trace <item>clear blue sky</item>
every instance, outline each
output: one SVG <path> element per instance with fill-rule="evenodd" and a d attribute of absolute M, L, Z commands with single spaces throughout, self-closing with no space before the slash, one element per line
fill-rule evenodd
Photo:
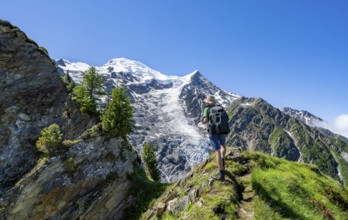
<path fill-rule="evenodd" d="M 102 65 L 111 58 L 124 57 L 140 61 L 165 74 L 183 76 L 197 69 L 210 80 L 222 88 L 249 97 L 262 97 L 276 107 L 291 107 L 301 110 L 306 110 L 328 121 L 332 121 L 338 115 L 348 113 L 348 1 L 344 0 L 226 0 L 180 0 L 170 1 L 161 0 L 83 1 L 71 0 L 51 1 L 43 0 L 27 1 L 9 0 L 0 2 L 0 18 L 9 21 L 23 30 L 26 34 L 40 45 L 47 48 L 52 58 L 56 59 L 63 58 L 73 61 L 80 61 L 95 65 Z"/>

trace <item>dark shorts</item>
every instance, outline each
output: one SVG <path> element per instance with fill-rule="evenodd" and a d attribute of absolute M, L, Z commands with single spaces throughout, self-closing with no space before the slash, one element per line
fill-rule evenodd
<path fill-rule="evenodd" d="M 217 135 L 209 134 L 209 139 L 213 150 L 215 151 L 220 150 L 221 146 L 220 148 L 221 145 L 225 145 L 226 137 L 226 135 L 222 134 L 221 135 Z"/>

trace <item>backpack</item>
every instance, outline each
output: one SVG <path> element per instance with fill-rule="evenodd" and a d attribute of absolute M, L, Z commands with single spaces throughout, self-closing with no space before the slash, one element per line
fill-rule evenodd
<path fill-rule="evenodd" d="M 208 132 L 211 134 L 228 134 L 230 131 L 228 121 L 229 123 L 229 119 L 227 114 L 223 107 L 220 105 L 218 105 L 210 108 L 209 119 Z"/>

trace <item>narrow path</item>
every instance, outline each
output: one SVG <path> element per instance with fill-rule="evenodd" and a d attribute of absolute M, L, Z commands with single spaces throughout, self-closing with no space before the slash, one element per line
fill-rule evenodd
<path fill-rule="evenodd" d="M 252 220 L 254 215 L 254 205 L 253 198 L 255 197 L 255 193 L 253 190 L 251 183 L 251 175 L 250 173 L 243 176 L 238 177 L 237 179 L 242 183 L 244 187 L 244 191 L 242 193 L 243 197 L 240 203 L 238 211 L 238 219 L 241 220 Z"/>
<path fill-rule="evenodd" d="M 242 158 L 241 157 L 241 150 L 237 149 L 233 149 L 233 150 L 227 153 L 226 158 L 228 160 L 232 160 L 245 166 L 246 166 L 250 167 L 248 171 L 244 173 L 241 173 L 240 176 L 236 176 L 236 178 L 244 187 L 244 189 L 242 193 L 242 198 L 240 201 L 238 211 L 238 220 L 252 220 L 254 216 L 254 202 L 253 200 L 256 195 L 252 187 L 250 170 L 251 168 L 249 163 Z"/>

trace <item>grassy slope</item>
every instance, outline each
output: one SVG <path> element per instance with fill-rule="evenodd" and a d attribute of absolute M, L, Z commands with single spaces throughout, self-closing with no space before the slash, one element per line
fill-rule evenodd
<path fill-rule="evenodd" d="M 239 215 L 238 208 L 242 203 L 242 195 L 244 188 L 242 185 L 241 177 L 250 171 L 251 173 L 251 182 L 255 195 L 251 201 L 254 219 L 332 219 L 343 220 L 348 219 L 348 190 L 331 178 L 322 174 L 316 166 L 301 163 L 293 162 L 259 153 L 255 152 L 247 152 L 242 154 L 238 159 L 227 157 L 226 162 L 227 166 L 226 168 L 228 175 L 224 183 L 210 178 L 218 171 L 213 156 L 198 166 L 183 179 L 169 187 L 158 199 L 153 199 L 147 210 L 140 219 L 219 219 L 223 216 L 227 219 L 237 219 Z M 181 200 L 186 196 L 190 196 L 190 202 L 173 214 L 169 208 L 171 201 L 177 201 Z M 166 208 L 161 217 L 156 217 L 157 205 L 162 202 L 166 204 Z"/>
<path fill-rule="evenodd" d="M 244 157 L 253 161 L 254 167 L 252 174 L 252 185 L 259 198 L 255 200 L 255 219 L 269 219 L 268 216 L 272 215 L 274 219 L 348 219 L 348 191 L 341 185 L 329 177 L 322 174 L 316 166 L 288 161 L 269 156 L 259 153 L 253 153 L 247 152 Z"/>

